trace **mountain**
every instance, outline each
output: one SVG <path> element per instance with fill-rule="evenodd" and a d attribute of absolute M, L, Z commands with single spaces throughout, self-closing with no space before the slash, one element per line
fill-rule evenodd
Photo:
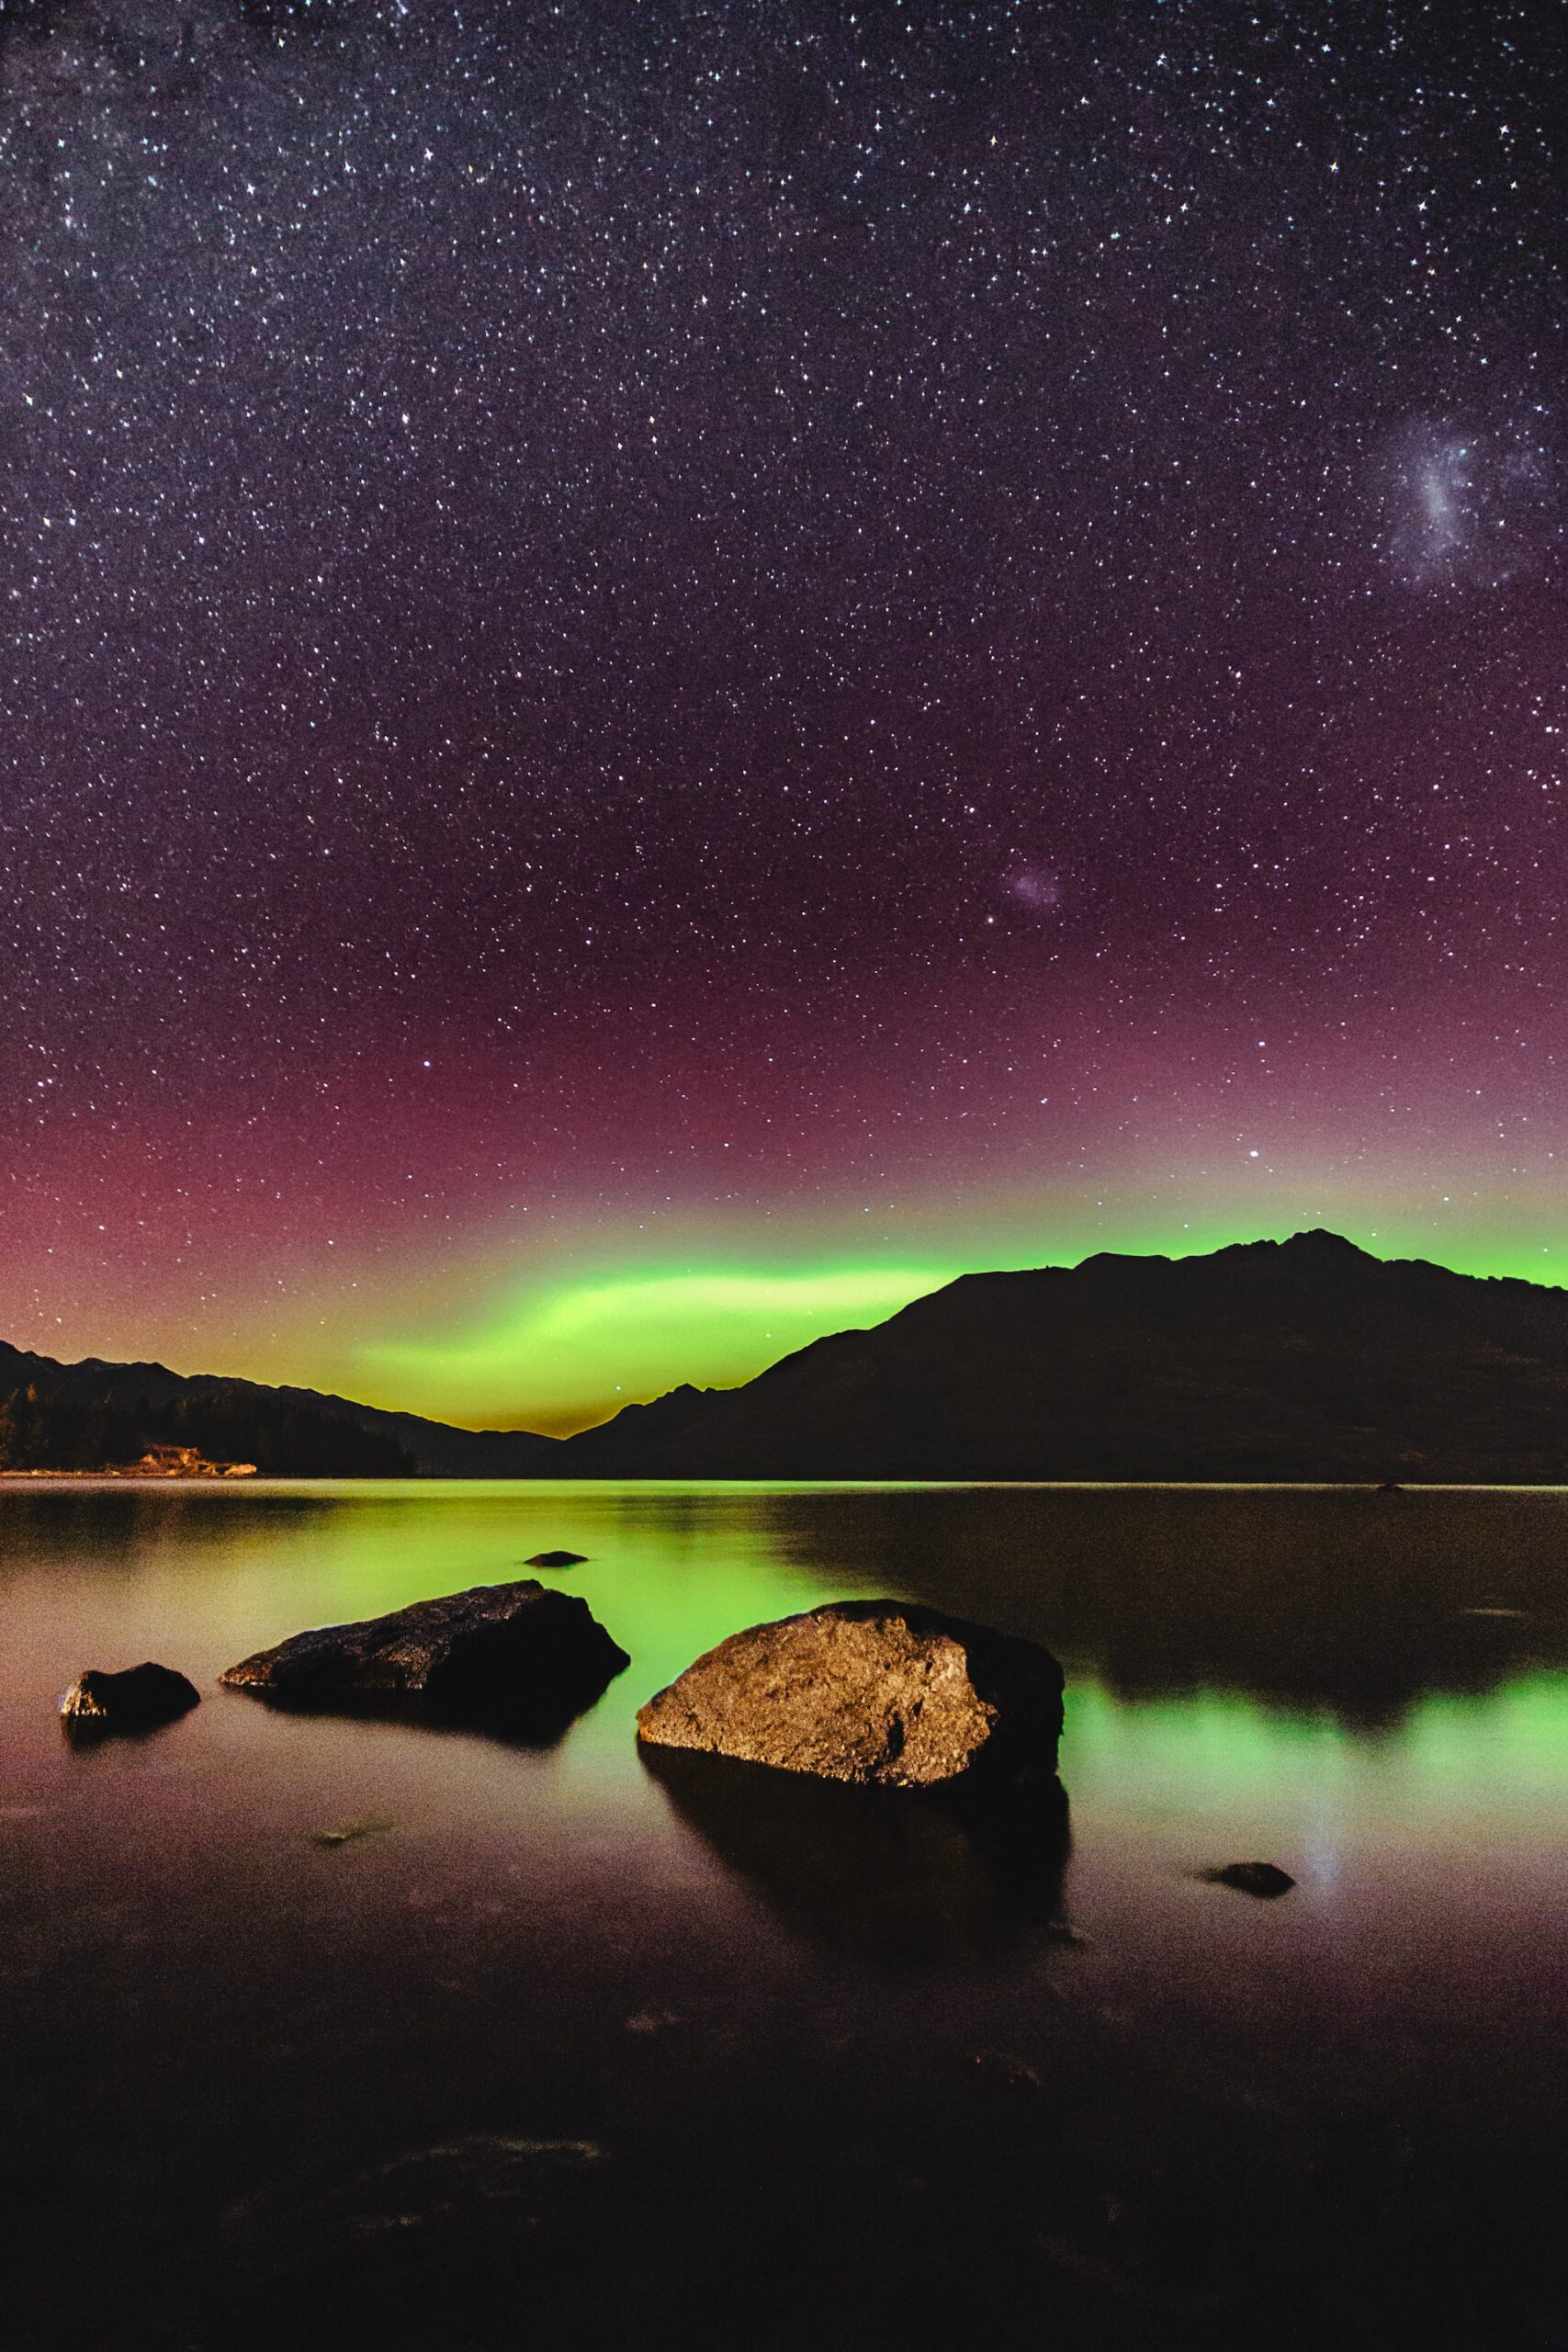
<path fill-rule="evenodd" d="M 557 1441 L 525 1432 L 473 1432 L 306 1390 L 213 1376 L 183 1377 L 156 1363 L 115 1364 L 91 1358 L 68 1365 L 0 1342 L 0 1469 L 93 1469 L 135 1462 L 152 1445 L 192 1446 L 208 1458 L 253 1462 L 263 1475 L 343 1476 L 515 1476 L 534 1474 L 552 1452 Z"/>
<path fill-rule="evenodd" d="M 536 1475 L 679 1477 L 1568 1482 L 1568 1293 L 1516 1280 L 1475 1279 L 1422 1261 L 1379 1261 L 1336 1235 L 1316 1231 L 1177 1261 L 1100 1254 L 1069 1269 L 966 1275 L 872 1329 L 822 1339 L 733 1391 L 679 1390 L 555 1446 Z"/>
<path fill-rule="evenodd" d="M 1568 1292 L 1514 1280 L 1478 1280 L 1422 1261 L 1382 1261 L 1321 1230 L 1177 1261 L 1100 1254 L 1074 1268 L 966 1275 L 874 1328 L 826 1337 L 731 1391 L 682 1387 L 563 1442 L 522 1431 L 469 1431 L 310 1391 L 89 1360 L 70 1366 L 0 1344 L 0 1468 L 91 1468 L 137 1460 L 151 1445 L 179 1444 L 279 1476 L 1400 1481 L 1568 1484 Z"/>

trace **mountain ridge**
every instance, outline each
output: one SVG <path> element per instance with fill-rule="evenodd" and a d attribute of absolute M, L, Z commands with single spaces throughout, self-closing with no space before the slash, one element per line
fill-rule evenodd
<path fill-rule="evenodd" d="M 91 1470 L 136 1461 L 152 1445 L 189 1445 L 207 1457 L 254 1462 L 262 1475 L 341 1476 L 521 1476 L 558 1441 L 530 1432 L 472 1431 L 291 1385 L 276 1386 L 224 1375 L 176 1374 L 154 1361 L 118 1363 L 94 1355 L 68 1364 L 0 1340 L 0 1470 Z"/>
<path fill-rule="evenodd" d="M 965 1273 L 869 1329 L 822 1337 L 732 1391 L 678 1392 L 561 1442 L 543 1475 L 770 1477 L 1359 1480 L 1387 1477 L 1547 1483 L 1568 1479 L 1568 1292 L 1511 1277 L 1472 1277 L 1423 1260 L 1380 1260 L 1342 1237 L 1316 1227 L 1281 1241 L 1249 1241 L 1180 1259 L 1100 1251 L 1077 1266 Z"/>
<path fill-rule="evenodd" d="M 1075 1265 L 965 1273 L 873 1327 L 821 1336 L 733 1389 L 680 1386 L 564 1440 L 525 1431 L 474 1431 L 318 1392 L 89 1359 L 70 1366 L 0 1343 L 0 1466 L 80 1468 L 134 1459 L 152 1443 L 183 1443 L 278 1475 L 570 1477 L 1363 1481 L 1568 1484 L 1568 1291 L 1509 1276 L 1473 1277 L 1421 1259 L 1382 1260 L 1323 1227 L 1180 1258 L 1100 1251 Z"/>

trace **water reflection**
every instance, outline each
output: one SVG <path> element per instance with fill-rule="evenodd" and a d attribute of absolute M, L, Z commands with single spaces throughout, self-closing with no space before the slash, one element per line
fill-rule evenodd
<path fill-rule="evenodd" d="M 1070 1839 L 1067 1794 L 1056 1780 L 1032 1790 L 964 1793 L 863 1789 L 724 1758 L 671 1748 L 638 1747 L 643 1767 L 664 1791 L 677 1813 L 791 1927 L 818 1943 L 897 1966 L 917 1966 L 997 1951 L 1027 1931 L 1059 1922 Z"/>
<path fill-rule="evenodd" d="M 514 2352 L 518 2341 L 613 2347 L 1019 2345 L 1046 2332 L 1070 2350 L 1195 2342 L 1559 2344 L 1564 2336 L 1562 1985 L 1568 1808 L 1568 1494 L 449 1486 L 434 1483 L 244 1491 L 0 1490 L 0 1968 L 10 2336 L 38 2349 L 79 2336 L 84 2301 L 121 2341 L 220 2352 L 279 2345 Z M 1043 1638 L 1066 1663 L 1074 1953 L 1058 1951 L 1067 1814 L 989 1816 L 636 1747 L 637 1705 L 740 1625 L 882 1590 Z M 633 1662 L 549 1754 L 333 1716 L 285 1718 L 210 1686 L 224 1665 L 296 1631 L 519 1575 L 531 1553 L 584 1553 L 569 1579 Z M 73 1673 L 146 1657 L 187 1671 L 206 1701 L 170 1731 L 81 1758 L 60 1741 L 55 1707 Z M 1300 1882 L 1282 1904 L 1245 1904 L 1196 1873 L 1249 1854 L 1275 1860 Z M 557 2173 L 560 2147 L 604 2151 Z"/>
<path fill-rule="evenodd" d="M 782 1546 L 868 1591 L 893 1589 L 964 1612 L 1040 1640 L 1122 1694 L 1137 1697 L 1224 1688 L 1333 1713 L 1355 1727 L 1389 1726 L 1427 1691 L 1485 1692 L 1529 1668 L 1568 1661 L 1568 1595 L 1562 1561 L 1563 1497 L 1549 1491 L 1289 1489 L 1052 1488 L 775 1496 L 766 1508 Z"/>
<path fill-rule="evenodd" d="M 391 1691 L 346 1691 L 324 1700 L 258 1690 L 237 1694 L 266 1713 L 280 1715 L 390 1725 L 413 1730 L 425 1736 L 444 1735 L 482 1739 L 524 1753 L 545 1754 L 559 1747 L 569 1731 L 596 1704 L 611 1677 L 597 1690 L 518 1696 L 502 1690 L 471 1699 L 450 1700 Z"/>
<path fill-rule="evenodd" d="M 1484 1692 L 1539 1668 L 1568 1663 L 1568 1594 L 1562 1542 L 1568 1498 L 1554 1490 L 1193 1488 L 790 1488 L 423 1483 L 208 1491 L 124 1487 L 8 1488 L 0 1518 L 0 1578 L 41 1561 L 158 1574 L 221 1566 L 318 1594 L 313 1623 L 363 1615 L 466 1583 L 517 1577 L 530 1551 L 564 1545 L 589 1555 L 571 1586 L 616 1611 L 604 1620 L 624 1645 L 679 1669 L 704 1646 L 743 1623 L 840 1594 L 887 1592 L 923 1600 L 1045 1641 L 1076 1668 L 1131 1698 L 1222 1689 L 1334 1713 L 1355 1727 L 1387 1727 L 1430 1691 Z M 258 1623 L 258 1638 L 276 1639 L 310 1616 Z"/>
<path fill-rule="evenodd" d="M 199 1552 L 246 1541 L 274 1543 L 282 1535 L 327 1520 L 342 1509 L 342 1494 L 328 1487 L 283 1487 L 242 1490 L 198 1482 L 59 1481 L 12 1479 L 1 1487 L 0 1561 L 16 1566 L 39 1553 L 53 1558 L 80 1549 L 105 1559 L 154 1553 L 162 1563 L 171 1553 Z"/>

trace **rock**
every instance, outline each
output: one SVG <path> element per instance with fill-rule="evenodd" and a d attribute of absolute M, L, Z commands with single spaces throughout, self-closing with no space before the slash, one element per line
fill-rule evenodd
<path fill-rule="evenodd" d="M 861 1785 L 904 1788 L 940 1786 L 978 1775 L 1006 1777 L 1053 1771 L 1062 1721 L 1062 1669 L 1044 1647 L 895 1600 L 836 1603 L 737 1634 L 704 1656 L 638 1712 L 637 1737 L 649 1745 L 694 1749 Z"/>
<path fill-rule="evenodd" d="M 400 2151 L 361 2171 L 312 2176 L 306 2169 L 231 2208 L 222 2220 L 220 2239 L 247 2303 L 260 2296 L 266 2317 L 258 2327 L 250 2310 L 241 2340 L 249 2345 L 295 2342 L 304 2347 L 478 2343 L 479 2334 L 451 2332 L 452 2312 L 474 2283 L 498 2269 L 515 2298 L 519 2247 L 529 2249 L 536 2262 L 544 2233 L 561 2225 L 606 2165 L 605 2151 L 594 2141 L 483 2132 Z M 428 2295 L 438 2305 L 434 2325 L 410 2314 Z M 266 2324 L 284 2316 L 265 2305 L 278 2296 L 291 2325 Z M 517 2340 L 484 2328 L 483 2342 Z"/>
<path fill-rule="evenodd" d="M 112 1733 L 145 1731 L 174 1721 L 199 1703 L 199 1692 L 185 1675 L 156 1663 L 147 1662 L 117 1673 L 92 1669 L 83 1672 L 60 1701 L 60 1712 L 67 1730 L 75 1736 L 100 1736 Z"/>
<path fill-rule="evenodd" d="M 1272 1863 L 1254 1860 L 1233 1863 L 1201 1873 L 1208 1882 L 1231 1886 L 1262 1898 L 1272 1899 L 1289 1892 L 1297 1883 L 1292 1877 Z"/>
<path fill-rule="evenodd" d="M 987 2049 L 975 2053 L 970 2063 L 988 2079 L 1008 2090 L 1038 2094 L 1043 2087 L 1043 2078 L 1037 2070 L 1014 2053 L 994 2049 Z"/>
<path fill-rule="evenodd" d="M 561 1569 L 584 1563 L 587 1556 L 567 1550 L 552 1550 L 533 1555 L 524 1564 L 535 1567 Z"/>
<path fill-rule="evenodd" d="M 307 1631 L 225 1669 L 220 1681 L 282 1704 L 312 1709 L 363 1708 L 509 1723 L 540 1730 L 561 1729 L 630 1662 L 584 1602 L 527 1579 L 429 1600 L 373 1620 Z"/>
<path fill-rule="evenodd" d="M 310 1833 L 310 1843 L 324 1849 L 333 1849 L 389 1831 L 392 1826 L 389 1822 L 377 1818 L 363 1818 L 346 1822 Z"/>

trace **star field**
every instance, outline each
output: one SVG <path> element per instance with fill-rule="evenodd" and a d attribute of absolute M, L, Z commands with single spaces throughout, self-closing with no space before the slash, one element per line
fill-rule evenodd
<path fill-rule="evenodd" d="M 1373 1246 L 1555 1277 L 1568 1133 L 1562 784 L 1566 739 L 1562 22 L 1553 7 L 891 5 L 380 5 L 380 0 L 0 0 L 0 933 L 6 1182 L 0 1330 L 21 1343 L 329 1383 L 383 1402 L 560 1426 L 678 1377 L 736 1377 L 804 1335 L 814 1273 L 833 1318 L 954 1270 L 1336 1224 Z M 736 1276 L 744 1325 L 682 1318 L 683 1276 Z M 559 1303 L 592 1292 L 598 1338 L 575 1367 Z M 662 1340 L 604 1306 L 658 1278 Z"/>

